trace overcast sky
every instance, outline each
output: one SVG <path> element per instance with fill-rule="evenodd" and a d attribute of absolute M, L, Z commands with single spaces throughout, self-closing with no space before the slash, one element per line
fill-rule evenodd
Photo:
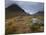
<path fill-rule="evenodd" d="M 35 13 L 44 9 L 44 4 L 39 2 L 23 2 L 19 1 L 21 2 L 16 2 L 16 4 L 18 4 L 23 10 L 24 8 L 24 11 L 30 14 L 35 14 Z"/>
<path fill-rule="evenodd" d="M 7 7 L 12 4 L 16 4 L 22 8 L 26 13 L 33 14 L 38 13 L 36 12 L 40 11 L 44 9 L 44 4 L 39 2 L 28 2 L 24 1 L 26 2 L 22 1 L 6 1 L 6 7 Z"/>

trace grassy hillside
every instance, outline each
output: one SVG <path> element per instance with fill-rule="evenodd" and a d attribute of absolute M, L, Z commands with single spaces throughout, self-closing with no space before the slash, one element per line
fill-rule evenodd
<path fill-rule="evenodd" d="M 6 29 L 7 33 L 27 33 L 36 32 L 40 32 L 40 27 L 43 27 L 42 24 L 38 24 L 40 23 L 32 25 L 32 20 L 33 16 L 16 16 L 18 17 L 14 17 L 10 19 L 6 19 Z M 41 20 L 45 19 L 44 18 L 43 16 L 35 16 L 35 18 L 37 18 Z M 42 29 L 41 33 L 43 31 Z M 33 31 L 33 29 L 34 29 L 34 30 Z"/>

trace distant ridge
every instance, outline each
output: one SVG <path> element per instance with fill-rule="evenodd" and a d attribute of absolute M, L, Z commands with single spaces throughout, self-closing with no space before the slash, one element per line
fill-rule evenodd
<path fill-rule="evenodd" d="M 43 16 L 44 15 L 44 11 L 39 11 L 35 14 L 33 15 L 35 16 Z"/>

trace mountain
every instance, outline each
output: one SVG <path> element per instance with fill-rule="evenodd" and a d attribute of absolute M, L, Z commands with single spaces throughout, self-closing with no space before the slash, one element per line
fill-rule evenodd
<path fill-rule="evenodd" d="M 32 16 L 44 16 L 44 11 L 39 11 Z"/>
<path fill-rule="evenodd" d="M 19 5 L 13 4 L 12 5 L 5 9 L 5 13 L 6 17 L 5 15 L 6 18 L 11 18 L 17 16 L 28 16 L 30 14 L 25 13 L 25 11 L 18 6 Z"/>
<path fill-rule="evenodd" d="M 15 4 L 13 4 L 7 8 L 5 8 L 5 18 L 10 18 L 18 16 L 33 16 L 44 15 L 44 11 L 39 11 L 36 13 L 32 15 L 27 13 L 17 5 Z"/>

